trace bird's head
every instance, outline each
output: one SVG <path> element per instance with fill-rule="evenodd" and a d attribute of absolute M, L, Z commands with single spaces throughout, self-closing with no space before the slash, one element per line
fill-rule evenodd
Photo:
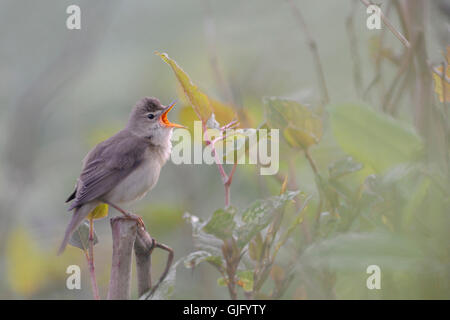
<path fill-rule="evenodd" d="M 170 122 L 167 117 L 167 113 L 175 106 L 175 101 L 168 106 L 164 106 L 157 98 L 151 97 L 145 97 L 137 102 L 131 113 L 127 127 L 130 131 L 139 136 L 150 139 L 153 144 L 158 145 L 165 144 L 170 138 L 173 128 L 185 128 L 184 126 Z"/>

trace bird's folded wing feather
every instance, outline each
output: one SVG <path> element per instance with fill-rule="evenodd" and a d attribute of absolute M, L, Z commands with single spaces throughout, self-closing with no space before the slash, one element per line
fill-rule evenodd
<path fill-rule="evenodd" d="M 121 181 L 133 171 L 142 161 L 143 155 L 146 147 L 145 142 L 126 133 L 121 132 L 113 137 L 99 144 L 87 155 L 83 169 L 77 184 L 77 188 L 74 202 L 69 206 L 69 211 L 90 201 L 98 199 L 110 191 Z"/>

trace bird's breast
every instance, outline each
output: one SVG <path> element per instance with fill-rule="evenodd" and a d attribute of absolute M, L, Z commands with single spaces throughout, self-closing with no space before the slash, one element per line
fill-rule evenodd
<path fill-rule="evenodd" d="M 136 201 L 142 198 L 147 192 L 153 188 L 158 180 L 161 168 L 160 162 L 148 160 L 141 164 L 135 169 L 114 188 L 109 193 L 106 197 L 107 200 L 115 204 L 125 204 Z"/>

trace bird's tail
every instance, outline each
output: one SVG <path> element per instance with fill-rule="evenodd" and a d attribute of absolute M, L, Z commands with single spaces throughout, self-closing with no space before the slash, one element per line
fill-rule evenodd
<path fill-rule="evenodd" d="M 58 251 L 58 255 L 62 254 L 64 251 L 73 233 L 79 226 L 92 210 L 94 206 L 93 205 L 88 203 L 88 204 L 83 205 L 80 207 L 75 209 L 70 222 L 66 229 L 65 235 L 63 240 Z"/>

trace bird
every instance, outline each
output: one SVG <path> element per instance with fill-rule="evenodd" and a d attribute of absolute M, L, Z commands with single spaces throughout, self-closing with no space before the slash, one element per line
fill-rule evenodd
<path fill-rule="evenodd" d="M 183 126 L 169 121 L 167 115 L 174 106 L 176 101 L 167 106 L 162 105 L 159 99 L 152 97 L 144 97 L 137 102 L 132 110 L 125 128 L 121 130 L 106 140 L 98 144 L 90 150 L 83 160 L 81 174 L 77 180 L 75 189 L 71 195 L 67 198 L 66 203 L 71 202 L 68 211 L 73 211 L 71 219 L 66 229 L 64 237 L 57 254 L 63 253 L 73 233 L 83 221 L 99 204 L 104 203 L 109 205 L 131 219 L 137 219 L 135 215 L 129 213 L 122 208 L 137 201 L 143 197 L 156 185 L 162 168 L 170 156 L 172 147 L 171 140 L 172 133 L 174 128 L 186 128 Z M 142 224 L 142 218 L 137 218 Z"/>

